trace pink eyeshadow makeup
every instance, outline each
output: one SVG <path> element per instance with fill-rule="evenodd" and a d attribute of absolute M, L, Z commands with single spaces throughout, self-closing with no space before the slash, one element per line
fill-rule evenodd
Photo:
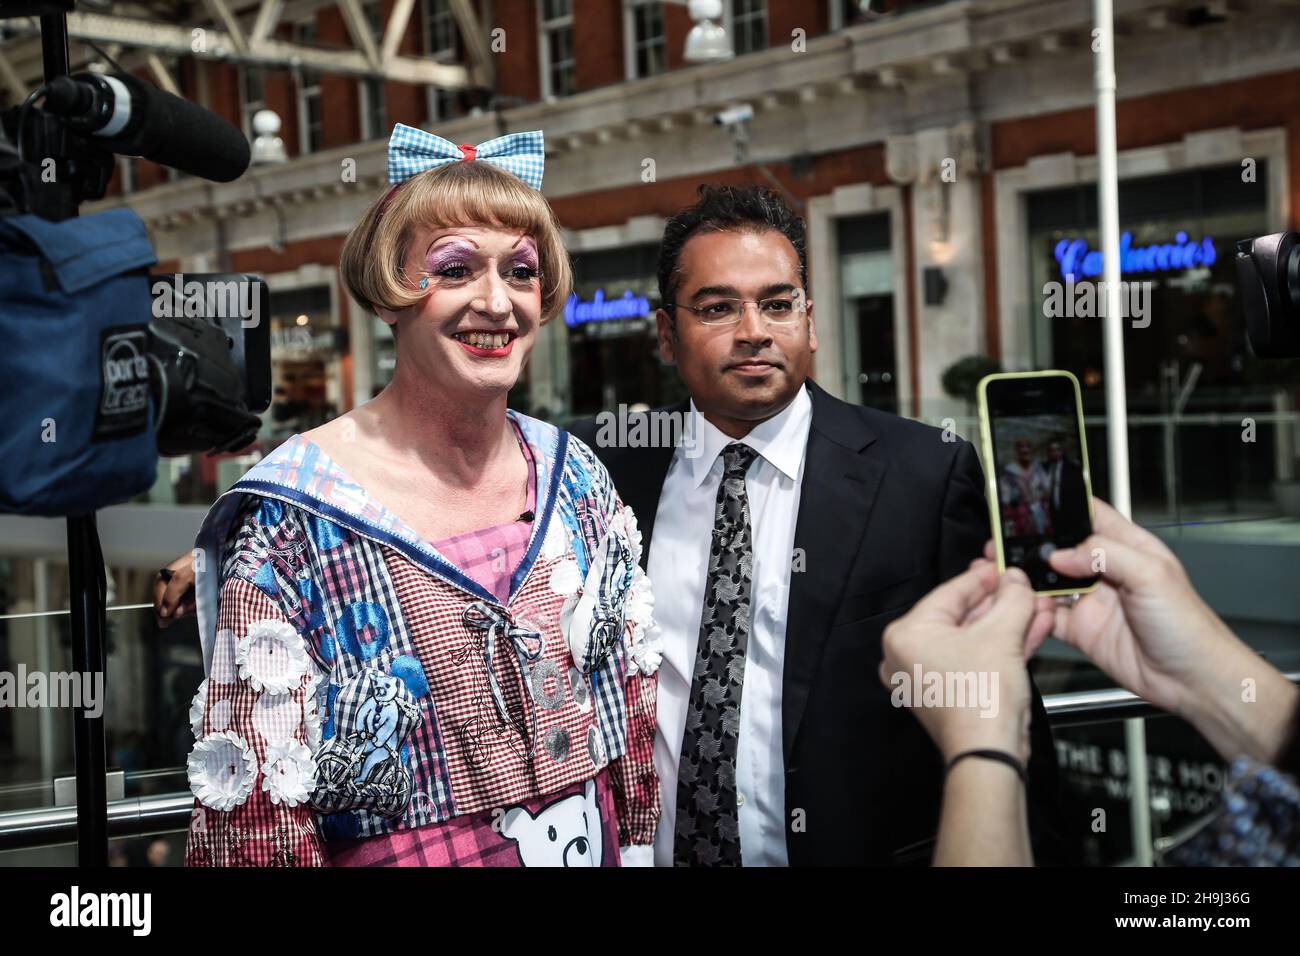
<path fill-rule="evenodd" d="M 474 260 L 477 251 L 464 243 L 449 243 L 431 251 L 426 261 L 427 272 L 435 273 L 453 263 L 468 263 Z"/>
<path fill-rule="evenodd" d="M 530 238 L 524 238 L 514 253 L 513 264 L 525 266 L 534 269 L 538 268 L 539 256 L 535 242 Z"/>

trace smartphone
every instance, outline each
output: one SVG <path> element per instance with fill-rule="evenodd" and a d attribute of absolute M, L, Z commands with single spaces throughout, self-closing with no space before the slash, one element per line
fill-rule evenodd
<path fill-rule="evenodd" d="M 1079 383 L 1069 371 L 1051 370 L 1038 372 L 992 374 L 980 380 L 978 391 L 981 437 L 992 528 L 999 570 L 1017 566 L 1026 573 L 1035 591 L 1045 595 L 1081 593 L 1094 589 L 1098 577 L 1071 578 L 1054 571 L 1047 560 L 1055 549 L 1077 546 L 1092 533 L 1094 515 Z"/>

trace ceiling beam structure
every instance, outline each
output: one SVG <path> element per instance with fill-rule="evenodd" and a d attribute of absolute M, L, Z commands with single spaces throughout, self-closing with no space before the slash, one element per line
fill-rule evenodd
<path fill-rule="evenodd" d="M 249 35 L 250 42 L 256 44 L 260 43 L 270 38 L 279 22 L 283 11 L 283 0 L 262 0 Z"/>
<path fill-rule="evenodd" d="M 405 35 L 407 27 L 414 8 L 414 0 L 396 0 L 386 24 L 382 40 L 380 55 L 382 61 L 390 60 L 397 55 L 401 41 Z"/>
<path fill-rule="evenodd" d="M 359 0 L 338 0 L 338 6 L 353 44 L 353 48 L 361 52 L 367 62 L 377 71 L 382 69 L 379 52 L 367 18 L 361 7 Z"/>
<path fill-rule="evenodd" d="M 472 77 L 476 85 L 487 87 L 494 87 L 495 64 L 488 36 L 479 20 L 470 0 L 450 0 L 450 7 L 470 57 Z"/>
<path fill-rule="evenodd" d="M 335 0 L 353 41 L 354 49 L 335 49 L 303 45 L 274 38 L 279 22 L 311 12 L 312 5 L 292 0 L 260 0 L 252 5 L 238 0 L 203 0 L 202 7 L 215 25 L 164 22 L 125 15 L 78 11 L 67 14 L 69 40 L 111 45 L 142 53 L 155 77 L 159 74 L 154 62 L 169 57 L 188 57 L 279 69 L 305 68 L 327 73 L 350 75 L 457 90 L 477 85 L 491 75 L 492 64 L 486 37 L 466 0 L 464 15 L 456 17 L 463 30 L 479 31 L 477 37 L 465 34 L 466 48 L 472 52 L 473 72 L 465 67 L 397 53 L 414 10 L 414 0 L 397 0 L 378 39 L 374 34 L 358 0 Z M 39 21 L 32 17 L 4 21 L 4 29 L 14 37 L 0 47 L 0 84 L 14 100 L 39 83 L 39 48 Z"/>

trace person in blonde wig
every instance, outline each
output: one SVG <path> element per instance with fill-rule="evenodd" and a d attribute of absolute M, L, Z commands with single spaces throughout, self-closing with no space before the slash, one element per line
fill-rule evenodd
<path fill-rule="evenodd" d="M 512 134 L 472 148 L 398 125 L 389 146 L 390 190 L 371 204 L 344 243 L 340 272 L 350 295 L 393 328 L 397 363 L 391 383 L 375 399 L 277 448 L 215 503 L 200 531 L 196 591 L 206 675 L 190 711 L 196 741 L 187 766 L 196 801 L 185 855 L 188 865 L 609 865 L 647 861 L 660 811 L 652 758 L 658 640 L 636 523 L 590 448 L 555 427 L 506 407 L 541 327 L 561 311 L 571 288 L 570 268 L 554 213 L 541 194 L 541 133 Z"/>

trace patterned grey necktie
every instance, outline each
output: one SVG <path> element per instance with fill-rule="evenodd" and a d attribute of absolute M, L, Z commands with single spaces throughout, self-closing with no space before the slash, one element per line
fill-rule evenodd
<path fill-rule="evenodd" d="M 753 560 L 749 507 L 744 476 L 759 453 L 745 444 L 731 443 L 723 450 L 724 472 L 716 500 L 714 526 L 699 639 L 679 767 L 674 862 L 678 866 L 741 865 L 738 823 L 736 765 L 746 650 L 751 621 L 750 608 Z"/>

